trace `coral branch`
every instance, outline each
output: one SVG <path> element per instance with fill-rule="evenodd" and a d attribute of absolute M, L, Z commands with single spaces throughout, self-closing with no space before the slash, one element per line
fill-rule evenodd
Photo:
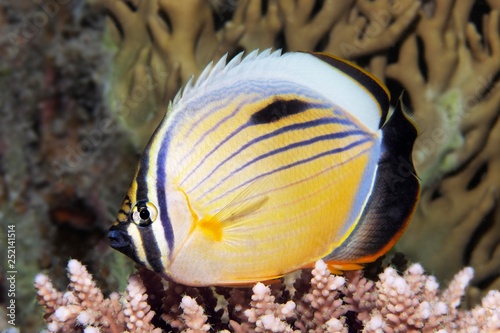
<path fill-rule="evenodd" d="M 435 278 L 424 274 L 423 268 L 417 264 L 413 265 L 400 275 L 391 267 L 386 268 L 375 283 L 364 278 L 361 271 L 351 272 L 345 277 L 332 275 L 323 261 L 318 261 L 312 271 L 287 277 L 284 281 L 268 286 L 258 282 L 249 293 L 243 289 L 221 288 L 194 288 L 168 282 L 165 287 L 159 288 L 157 277 L 152 273 L 141 272 L 147 289 L 138 275 L 132 275 L 129 279 L 125 297 L 121 298 L 116 292 L 105 300 L 86 270 L 79 262 L 73 260 L 68 263 L 72 290 L 63 296 L 53 288 L 48 278 L 38 275 L 34 284 L 38 290 L 40 304 L 46 308 L 48 329 L 53 332 L 73 331 L 77 326 L 91 332 L 162 332 L 151 324 L 155 320 L 165 319 L 173 332 L 198 333 L 208 332 L 212 329 L 228 333 L 230 328 L 235 332 L 333 332 L 346 333 L 350 330 L 369 332 L 434 332 L 439 329 L 451 332 L 473 329 L 483 332 L 492 332 L 500 329 L 500 291 L 492 291 L 483 299 L 481 304 L 470 311 L 460 310 L 460 304 L 466 288 L 473 276 L 473 268 L 466 268 L 457 274 L 444 292 L 440 292 Z M 152 297 L 145 293 L 153 287 L 157 288 Z M 161 296 L 164 300 L 163 304 L 153 300 Z M 157 308 L 152 310 L 152 304 Z"/>
<path fill-rule="evenodd" d="M 253 293 L 250 304 L 251 308 L 245 311 L 244 313 L 247 318 L 249 323 L 254 325 L 255 332 L 265 332 L 269 331 L 276 332 L 294 332 L 288 324 L 285 319 L 294 315 L 295 305 L 294 301 L 289 301 L 285 304 L 275 304 L 275 297 L 271 293 L 271 289 L 261 283 L 257 283 L 253 288 Z"/>
<path fill-rule="evenodd" d="M 323 51 L 339 55 L 346 58 L 356 58 L 370 54 L 375 54 L 392 47 L 408 28 L 417 16 L 421 3 L 417 1 L 408 0 L 393 2 L 385 0 L 369 1 L 364 0 L 356 2 L 357 9 L 351 11 L 350 15 L 344 15 L 340 22 L 334 26 L 330 33 L 329 42 Z"/>
<path fill-rule="evenodd" d="M 269 0 L 267 4 L 266 16 L 261 13 L 262 0 L 242 0 L 239 4 L 235 11 L 232 19 L 229 23 L 232 25 L 238 25 L 244 32 L 239 42 L 240 46 L 249 51 L 261 48 L 262 49 L 272 48 L 275 44 L 278 33 L 282 30 L 282 25 L 277 0 Z"/>
<path fill-rule="evenodd" d="M 130 275 L 126 292 L 126 300 L 123 306 L 123 313 L 125 317 L 125 321 L 127 330 L 132 332 L 136 331 L 143 332 L 159 332 L 162 330 L 155 329 L 151 322 L 155 314 L 151 309 L 151 306 L 147 303 L 148 295 L 146 294 L 146 290 L 140 278 L 136 275 Z"/>
<path fill-rule="evenodd" d="M 285 35 L 287 45 L 290 50 L 313 51 L 316 47 L 320 40 L 332 27 L 349 9 L 353 5 L 353 0 L 343 0 L 339 1 L 329 0 L 324 1 L 322 8 L 313 16 L 313 10 L 317 2 L 313 0 L 295 1 L 279 0 L 280 9 L 283 14 Z"/>
<path fill-rule="evenodd" d="M 184 332 L 189 333 L 202 333 L 210 331 L 210 325 L 206 323 L 208 318 L 205 314 L 203 308 L 198 305 L 194 299 L 188 296 L 183 296 L 180 306 L 182 308 L 183 312 L 181 316 L 187 328 Z"/>
<path fill-rule="evenodd" d="M 173 0 L 159 0 L 159 8 L 165 19 L 155 16 L 148 20 L 151 31 L 153 44 L 162 55 L 166 57 L 171 64 L 177 63 L 181 64 L 181 80 L 185 83 L 193 75 L 198 75 L 210 61 L 216 60 L 228 51 L 227 46 L 233 44 L 241 36 L 237 33 L 219 34 L 232 40 L 218 40 L 215 31 L 211 8 L 206 1 L 198 0 L 192 0 L 181 2 Z M 192 22 L 192 24 L 186 26 L 185 22 Z M 197 20 L 191 20 L 194 16 Z M 222 48 L 220 45 L 226 45 Z"/>
<path fill-rule="evenodd" d="M 495 117 L 498 111 L 483 107 L 484 95 L 493 89 L 495 83 L 494 76 L 500 71 L 499 36 L 498 12 L 493 11 L 484 18 L 485 26 L 482 30 L 486 40 L 483 45 L 479 34 L 464 14 L 469 12 L 473 2 L 469 0 L 460 2 L 444 1 L 437 1 L 434 7 L 423 12 L 415 34 L 410 34 L 403 43 L 397 63 L 391 64 L 387 69 L 388 76 L 399 81 L 409 91 L 422 133 L 417 142 L 417 151 L 415 158 L 420 176 L 429 184 L 436 176 L 436 167 L 442 174 L 455 169 L 474 154 L 484 142 L 486 130 L 478 129 L 483 135 L 482 139 L 476 139 L 476 144 L 459 153 L 464 144 L 463 134 L 461 128 L 470 128 L 467 118 L 473 114 L 473 118 L 480 117 L 487 123 Z M 423 42 L 426 71 L 422 72 L 419 57 L 420 50 L 417 46 L 417 38 Z"/>
<path fill-rule="evenodd" d="M 53 287 L 52 283 L 47 276 L 42 274 L 38 274 L 35 278 L 34 284 L 37 291 L 37 297 L 39 304 L 45 308 L 45 313 L 46 317 L 54 313 L 63 303 L 63 294 L 58 291 Z"/>
<path fill-rule="evenodd" d="M 91 332 L 96 330 L 100 332 L 113 333 L 124 332 L 126 328 L 133 332 L 149 332 L 160 333 L 161 329 L 154 329 L 150 323 L 154 315 L 146 301 L 147 295 L 140 279 L 133 275 L 129 278 L 129 284 L 127 288 L 127 295 L 125 303 L 121 302 L 119 293 L 113 293 L 105 300 L 101 291 L 96 285 L 86 268 L 76 260 L 69 260 L 68 265 L 68 276 L 70 280 L 68 290 L 64 295 L 54 289 L 50 280 L 40 273 L 35 279 L 35 287 L 38 291 L 39 303 L 45 307 L 46 311 L 45 318 L 47 322 L 47 327 L 50 332 L 68 332 L 73 331 L 78 327 L 83 327 Z"/>
<path fill-rule="evenodd" d="M 344 328 L 345 318 L 343 318 L 347 310 L 340 295 L 346 293 L 345 286 L 345 280 L 343 277 L 332 275 L 323 261 L 318 261 L 312 271 L 311 287 L 311 291 L 302 297 L 302 301 L 298 303 L 297 311 L 300 315 L 301 326 L 311 332 L 322 332 L 326 326 L 338 327 L 342 327 L 341 331 L 347 333 L 347 328 Z M 335 322 L 330 320 L 335 318 Z M 330 324 L 326 325 L 329 320 Z"/>

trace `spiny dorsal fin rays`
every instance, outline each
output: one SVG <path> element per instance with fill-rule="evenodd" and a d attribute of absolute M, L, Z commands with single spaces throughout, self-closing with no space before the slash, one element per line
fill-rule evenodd
<path fill-rule="evenodd" d="M 197 90 L 208 84 L 219 75 L 224 73 L 241 64 L 268 57 L 277 57 L 281 56 L 281 49 L 272 52 L 272 49 L 267 49 L 261 52 L 258 49 L 251 52 L 243 58 L 245 52 L 241 52 L 234 57 L 227 63 L 228 53 L 224 54 L 214 66 L 212 61 L 208 64 L 193 84 L 194 76 L 191 76 L 185 85 L 184 88 L 179 91 L 174 98 L 173 103 L 175 105 L 181 102 L 183 98 L 189 98 L 189 96 L 192 92 Z"/>
<path fill-rule="evenodd" d="M 196 89 L 200 87 L 205 81 L 212 71 L 217 71 L 217 68 L 212 68 L 213 64 L 212 60 L 205 68 L 199 76 L 194 85 L 191 89 Z M 225 61 L 227 56 L 227 54 L 225 54 L 220 60 L 220 61 L 216 63 L 216 66 L 222 63 L 221 62 L 221 61 Z"/>
<path fill-rule="evenodd" d="M 217 65 L 213 66 L 213 60 L 207 65 L 199 76 L 195 83 L 193 85 L 194 77 L 192 74 L 184 86 L 184 88 L 179 90 L 179 91 L 174 98 L 173 105 L 177 105 L 181 100 L 185 96 L 190 94 L 193 90 L 198 89 L 206 82 L 208 77 L 214 73 L 217 73 L 224 65 L 226 61 L 227 57 L 227 53 L 226 52 L 216 64 Z"/>
<path fill-rule="evenodd" d="M 192 80 L 175 100 L 174 107 L 179 112 L 191 102 L 199 101 L 198 97 L 204 94 L 211 94 L 213 89 L 226 89 L 231 90 L 233 85 L 243 77 L 252 82 L 276 82 L 280 81 L 295 85 L 298 90 L 302 89 L 315 91 L 319 97 L 332 102 L 340 109 L 349 113 L 371 131 L 375 132 L 380 129 L 381 118 L 385 119 L 386 112 L 380 110 L 381 106 L 379 102 L 386 94 L 383 88 L 375 89 L 380 83 L 376 80 L 367 80 L 358 81 L 349 74 L 353 72 L 366 73 L 360 69 L 353 70 L 347 62 L 335 61 L 333 65 L 323 60 L 317 54 L 301 53 L 286 53 L 282 55 L 280 50 L 273 52 L 269 49 L 260 53 L 254 51 L 244 57 L 241 53 L 226 65 L 223 57 L 205 76 L 194 85 L 198 89 L 193 89 Z M 205 115 L 196 112 L 197 118 Z M 360 76 L 371 77 L 368 73 Z M 197 107 L 195 111 L 203 111 Z M 341 66 L 336 68 L 335 64 Z"/>

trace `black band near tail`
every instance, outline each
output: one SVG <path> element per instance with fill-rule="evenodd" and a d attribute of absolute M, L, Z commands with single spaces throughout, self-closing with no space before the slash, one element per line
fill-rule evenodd
<path fill-rule="evenodd" d="M 382 153 L 378 165 L 377 175 L 372 193 L 357 225 L 351 234 L 343 244 L 332 252 L 326 259 L 337 261 L 359 261 L 359 259 L 377 257 L 387 250 L 387 245 L 392 244 L 397 240 L 406 227 L 412 214 L 418 198 L 420 186 L 412 160 L 412 154 L 413 146 L 417 136 L 417 130 L 402 109 L 401 100 L 389 121 L 383 126 Z"/>

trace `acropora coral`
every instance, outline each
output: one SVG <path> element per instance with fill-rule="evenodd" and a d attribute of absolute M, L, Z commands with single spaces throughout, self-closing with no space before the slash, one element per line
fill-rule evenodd
<path fill-rule="evenodd" d="M 48 323 L 47 329 L 52 332 L 66 332 L 75 330 L 79 326 L 84 327 L 86 333 L 89 328 L 97 328 L 102 327 L 106 328 L 111 332 L 121 332 L 127 330 L 133 332 L 139 332 L 144 331 L 158 333 L 161 329 L 155 329 L 150 323 L 154 314 L 147 303 L 147 296 L 142 282 L 138 276 L 134 275 L 129 276 L 126 296 L 122 299 L 118 293 L 111 293 L 105 300 L 101 291 L 96 285 L 86 268 L 78 260 L 70 260 L 67 267 L 70 284 L 67 292 L 61 293 L 54 288 L 47 276 L 40 274 L 35 277 L 35 286 L 38 291 L 39 303 L 45 307 L 45 316 Z"/>
<path fill-rule="evenodd" d="M 168 281 L 163 281 L 152 272 L 144 270 L 129 277 L 127 289 L 123 294 L 112 293 L 105 300 L 103 295 L 84 266 L 75 259 L 68 262 L 69 287 L 65 293 L 55 290 L 47 276 L 39 274 L 35 279 L 39 303 L 45 307 L 45 318 L 50 332 L 82 331 L 87 332 L 161 332 L 163 328 L 173 332 L 200 333 L 212 331 L 241 333 L 248 332 L 334 332 L 344 333 L 358 331 L 369 333 L 384 332 L 498 332 L 500 328 L 500 291 L 490 291 L 483 299 L 481 304 L 469 311 L 460 309 L 461 300 L 468 284 L 473 276 L 473 268 L 466 268 L 456 274 L 446 290 L 440 291 L 436 278 L 424 274 L 423 268 L 418 264 L 411 265 L 401 276 L 393 267 L 387 267 L 375 282 L 363 277 L 363 271 L 348 272 L 345 276 L 332 275 L 323 261 L 317 261 L 314 269 L 293 274 L 271 285 L 255 284 L 252 289 L 232 288 L 203 288 L 187 287 Z"/>

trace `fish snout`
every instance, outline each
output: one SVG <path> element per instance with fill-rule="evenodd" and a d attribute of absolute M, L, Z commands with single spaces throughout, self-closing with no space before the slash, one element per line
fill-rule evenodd
<path fill-rule="evenodd" d="M 144 265 L 144 262 L 140 260 L 137 253 L 135 244 L 132 238 L 128 232 L 128 228 L 131 223 L 119 223 L 121 224 L 111 226 L 108 233 L 109 242 L 111 247 L 129 257 L 138 263 Z"/>
<path fill-rule="evenodd" d="M 124 253 L 127 252 L 127 248 L 131 247 L 133 243 L 131 238 L 128 234 L 126 230 L 123 226 L 113 226 L 109 229 L 108 236 L 111 247 Z"/>

